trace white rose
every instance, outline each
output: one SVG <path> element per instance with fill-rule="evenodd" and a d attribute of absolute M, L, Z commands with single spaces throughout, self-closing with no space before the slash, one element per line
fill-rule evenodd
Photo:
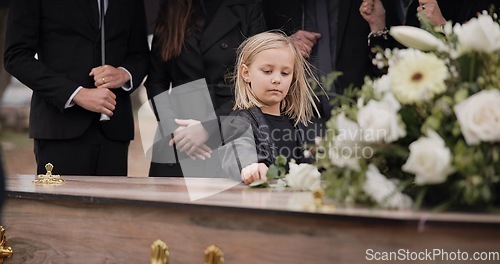
<path fill-rule="evenodd" d="M 444 43 L 427 31 L 420 28 L 408 26 L 393 26 L 390 30 L 390 35 L 399 42 L 407 47 L 417 49 L 423 51 L 432 51 L 444 48 Z"/>
<path fill-rule="evenodd" d="M 360 171 L 359 159 L 361 156 L 363 148 L 361 130 L 357 123 L 347 118 L 344 112 L 336 116 L 336 126 L 338 133 L 333 139 L 332 144 L 329 150 L 329 156 L 332 164 L 341 168 L 347 167 L 356 171 Z"/>
<path fill-rule="evenodd" d="M 375 201 L 379 205 L 384 208 L 397 209 L 408 209 L 412 207 L 413 202 L 411 198 L 397 190 L 396 184 L 388 179 L 383 175 L 381 174 L 376 166 L 372 164 L 370 164 L 366 173 L 366 179 L 362 187 L 364 192 Z"/>
<path fill-rule="evenodd" d="M 451 164 L 452 157 L 449 149 L 445 145 L 444 141 L 435 131 L 429 130 L 427 133 L 427 137 L 422 137 L 413 142 L 409 145 L 410 153 L 409 157 L 405 164 L 402 167 L 403 171 L 415 174 L 415 183 L 418 185 L 433 184 L 438 184 L 444 182 L 453 171 Z"/>
<path fill-rule="evenodd" d="M 490 53 L 496 50 L 500 49 L 500 25 L 497 23 L 488 15 L 483 14 L 476 18 L 473 18 L 466 23 L 462 25 L 456 24 L 453 29 L 458 38 L 461 49 L 465 50 L 469 49 L 477 51 L 486 52 Z"/>
<path fill-rule="evenodd" d="M 383 96 L 386 93 L 391 91 L 391 81 L 389 75 L 385 74 L 387 75 L 384 75 L 378 79 L 374 81 L 373 86 L 375 94 L 379 96 Z"/>
<path fill-rule="evenodd" d="M 390 93 L 386 93 L 381 101 L 370 100 L 367 105 L 359 109 L 358 115 L 357 117 L 358 123 L 362 130 L 363 140 L 367 142 L 384 142 L 391 143 L 406 135 L 406 131 L 399 120 L 398 111 L 400 110 L 401 106 L 395 97 Z"/>
<path fill-rule="evenodd" d="M 468 145 L 478 145 L 481 141 L 488 142 L 496 142 L 500 141 L 500 90 L 483 90 L 471 96 L 464 101 L 458 104 L 454 107 L 454 111 L 460 125 L 462 133 Z"/>
<path fill-rule="evenodd" d="M 320 173 L 316 167 L 310 164 L 305 163 L 297 164 L 293 161 L 289 163 L 289 172 L 285 178 L 288 185 L 292 188 L 298 190 L 310 190 L 312 191 L 320 188 Z"/>

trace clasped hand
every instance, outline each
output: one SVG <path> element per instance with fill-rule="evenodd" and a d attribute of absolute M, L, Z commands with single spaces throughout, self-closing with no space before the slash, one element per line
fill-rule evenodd
<path fill-rule="evenodd" d="M 73 98 L 73 102 L 85 109 L 93 112 L 105 114 L 109 116 L 112 116 L 116 106 L 116 95 L 109 89 L 121 88 L 126 83 L 130 81 L 130 76 L 125 70 L 108 65 L 104 65 L 92 69 L 88 76 L 94 76 L 95 85 L 98 89 L 92 88 L 87 88 L 83 87 Z"/>
<path fill-rule="evenodd" d="M 291 38 L 294 43 L 298 48 L 302 55 L 306 58 L 310 56 L 312 49 L 317 42 L 320 37 L 321 39 L 321 34 L 314 32 L 307 31 L 303 30 L 298 30 L 298 31 L 294 33 L 291 37 Z"/>
<path fill-rule="evenodd" d="M 192 159 L 194 160 L 197 158 L 204 160 L 211 157 L 212 149 L 204 143 L 209 139 L 209 135 L 203 126 L 200 121 L 191 119 L 175 119 L 176 124 L 180 126 L 173 132 L 173 136 L 169 143 L 170 147 L 175 143 L 177 149 L 185 153 Z"/>
<path fill-rule="evenodd" d="M 435 0 L 419 0 L 419 5 L 417 9 L 418 14 L 422 14 L 435 25 L 440 26 L 446 24 L 446 20 L 443 16 L 440 9 L 437 1 Z"/>

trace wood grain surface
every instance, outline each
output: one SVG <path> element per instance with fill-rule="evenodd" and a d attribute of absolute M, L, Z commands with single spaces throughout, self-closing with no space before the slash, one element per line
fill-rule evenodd
<path fill-rule="evenodd" d="M 426 212 L 396 212 L 354 208 L 316 209 L 312 206 L 312 194 L 307 192 L 287 192 L 265 189 L 250 189 L 242 185 L 196 200 L 191 200 L 189 192 L 197 192 L 197 195 L 210 193 L 224 184 L 222 179 L 197 179 L 188 184 L 181 178 L 65 177 L 66 184 L 61 186 L 36 186 L 31 183 L 33 175 L 23 175 L 10 179 L 7 184 L 8 196 L 2 223 L 6 229 L 7 245 L 13 248 L 15 256 L 4 263 L 149 263 L 150 245 L 159 238 L 168 244 L 171 263 L 203 263 L 203 251 L 212 244 L 222 248 L 226 263 L 368 263 L 367 252 L 396 252 L 401 249 L 416 252 L 438 249 L 444 252 L 468 252 L 470 258 L 474 252 L 500 252 L 500 216 L 488 214 L 447 213 L 433 214 Z M 498 263 L 498 261 L 480 261 L 480 263 Z M 438 260 L 433 263 L 449 263 Z"/>

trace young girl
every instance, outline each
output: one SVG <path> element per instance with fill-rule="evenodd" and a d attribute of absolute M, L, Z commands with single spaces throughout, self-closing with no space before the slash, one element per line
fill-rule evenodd
<path fill-rule="evenodd" d="M 289 159 L 293 158 L 299 162 L 305 160 L 302 147 L 304 140 L 303 127 L 307 125 L 313 113 L 313 109 L 318 112 L 314 103 L 315 96 L 307 80 L 309 76 L 314 79 L 308 63 L 293 44 L 290 38 L 281 33 L 275 32 L 264 32 L 249 38 L 242 43 L 238 50 L 238 55 L 234 78 L 235 84 L 235 103 L 234 110 L 223 126 L 223 135 L 225 139 L 226 147 L 223 162 L 223 166 L 227 172 L 233 174 L 237 171 L 244 182 L 248 184 L 257 180 L 267 180 L 266 175 L 269 165 L 273 164 L 276 156 L 283 155 Z"/>

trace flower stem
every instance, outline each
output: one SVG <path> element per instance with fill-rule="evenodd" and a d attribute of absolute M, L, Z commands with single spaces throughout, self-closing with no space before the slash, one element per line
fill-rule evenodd
<path fill-rule="evenodd" d="M 469 70 L 469 78 L 468 80 L 469 82 L 473 82 L 475 79 L 475 74 L 477 59 L 476 52 L 472 52 L 471 54 L 471 58 Z"/>

